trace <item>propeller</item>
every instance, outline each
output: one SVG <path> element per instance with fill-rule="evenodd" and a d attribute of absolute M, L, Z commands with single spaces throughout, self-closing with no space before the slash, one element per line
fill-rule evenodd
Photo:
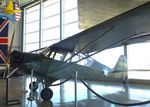
<path fill-rule="evenodd" d="M 7 73 L 9 73 L 10 65 L 10 57 L 12 50 L 13 41 L 14 41 L 15 30 L 14 29 L 13 34 L 11 40 L 10 45 L 8 49 L 8 53 L 7 58 L 5 62 L 5 67 L 6 65 L 5 70 L 3 76 L 3 78 L 5 78 Z"/>

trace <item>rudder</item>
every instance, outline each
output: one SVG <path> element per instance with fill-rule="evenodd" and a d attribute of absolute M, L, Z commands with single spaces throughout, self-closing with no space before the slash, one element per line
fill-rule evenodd
<path fill-rule="evenodd" d="M 121 71 L 126 71 L 128 68 L 127 59 L 125 55 L 121 55 L 118 60 L 114 68 L 114 70 Z"/>

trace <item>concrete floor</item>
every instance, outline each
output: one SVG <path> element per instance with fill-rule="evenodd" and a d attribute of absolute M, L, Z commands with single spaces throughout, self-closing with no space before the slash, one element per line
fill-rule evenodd
<path fill-rule="evenodd" d="M 42 100 L 39 93 L 42 89 L 42 85 L 40 83 L 37 91 L 33 93 L 36 97 L 37 98 L 33 101 L 28 101 L 27 99 L 29 96 L 30 91 L 28 87 L 28 86 L 30 82 L 30 78 L 20 77 L 18 78 L 13 78 L 9 80 L 9 100 L 20 99 L 18 100 L 22 103 L 21 104 L 10 106 L 9 107 L 75 107 L 75 98 L 74 81 L 71 80 L 63 84 L 64 85 L 50 87 L 53 91 L 54 94 L 52 99 L 50 100 L 52 101 L 42 101 Z M 87 84 L 94 90 L 99 94 L 110 100 L 118 102 L 127 103 L 139 102 L 144 101 L 150 100 L 150 86 L 138 85 L 129 85 L 128 91 L 125 91 L 120 82 L 120 84 L 116 83 L 96 82 L 88 82 Z M 124 106 L 120 106 L 109 103 L 97 97 L 86 88 L 81 82 L 77 82 L 77 101 L 78 107 L 122 107 Z M 2 79 L 0 79 L 0 107 L 8 107 L 5 103 L 6 101 L 6 94 L 5 85 L 6 81 Z M 150 103 L 146 105 L 134 106 L 135 107 L 150 107 Z M 26 94 L 25 91 L 29 91 Z"/>

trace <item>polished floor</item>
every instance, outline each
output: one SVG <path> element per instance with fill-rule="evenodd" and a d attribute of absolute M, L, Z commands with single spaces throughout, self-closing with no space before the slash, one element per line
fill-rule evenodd
<path fill-rule="evenodd" d="M 78 80 L 77 87 L 77 104 L 75 104 L 75 85 L 73 80 L 71 80 L 59 86 L 52 86 L 50 87 L 53 91 L 54 94 L 52 99 L 50 100 L 52 101 L 42 101 L 39 94 L 42 89 L 42 84 L 39 84 L 39 87 L 37 91 L 32 94 L 35 96 L 35 100 L 31 101 L 27 100 L 29 98 L 30 92 L 28 86 L 30 82 L 30 78 L 28 77 L 20 77 L 18 78 L 13 78 L 9 79 L 9 100 L 13 100 L 18 99 L 21 103 L 17 105 L 13 105 L 9 106 L 5 104 L 6 102 L 6 90 L 5 88 L 6 84 L 6 80 L 0 79 L 0 107 L 75 107 L 75 105 L 78 107 L 123 107 L 125 106 L 115 105 L 107 102 L 101 99 L 92 93 L 79 81 Z M 117 83 L 99 82 L 86 82 L 92 89 L 100 95 L 109 100 L 121 103 L 136 103 L 150 100 L 150 86 L 138 85 L 136 84 L 132 85 L 130 84 L 128 89 L 124 88 L 121 83 Z M 133 106 L 136 107 L 150 107 L 150 104 L 145 104 L 147 105 Z M 59 82 L 61 81 L 56 81 Z"/>

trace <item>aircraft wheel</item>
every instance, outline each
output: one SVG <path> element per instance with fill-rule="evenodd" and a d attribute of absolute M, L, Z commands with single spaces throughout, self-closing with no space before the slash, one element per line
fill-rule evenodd
<path fill-rule="evenodd" d="M 38 88 L 38 84 L 35 83 L 37 82 L 32 82 L 33 84 L 33 91 L 36 91 Z M 29 85 L 29 89 L 31 90 L 31 82 Z"/>
<path fill-rule="evenodd" d="M 41 92 L 41 98 L 45 101 L 49 101 L 51 99 L 53 95 L 53 91 L 49 88 L 44 88 Z"/>
<path fill-rule="evenodd" d="M 125 77 L 123 77 L 122 80 L 123 85 L 126 85 L 128 80 L 127 76 Z"/>

